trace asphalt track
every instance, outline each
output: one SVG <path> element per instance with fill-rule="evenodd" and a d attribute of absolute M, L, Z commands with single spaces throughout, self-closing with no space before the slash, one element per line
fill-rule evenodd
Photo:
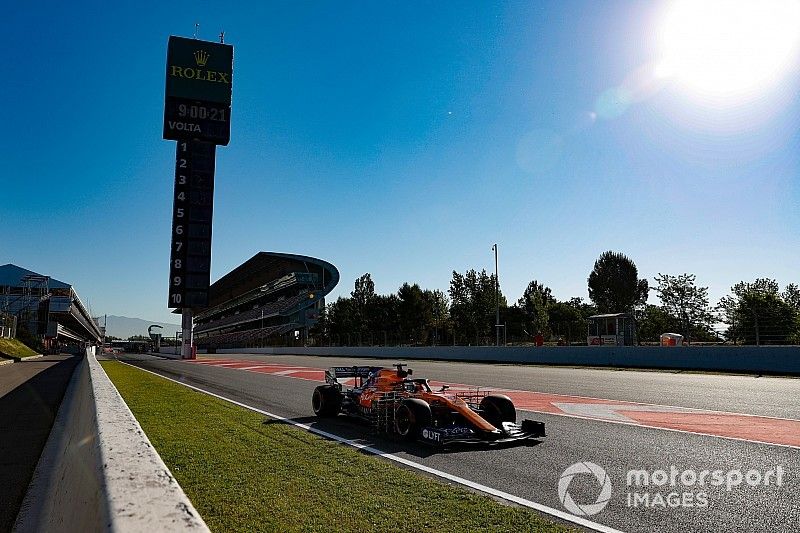
<path fill-rule="evenodd" d="M 10 531 L 13 525 L 44 446 L 47 440 L 70 378 L 81 358 L 68 355 L 53 355 L 48 357 L 30 359 L 0 367 L 0 532 Z"/>
<path fill-rule="evenodd" d="M 369 364 L 386 365 L 389 361 L 295 356 L 218 355 L 192 362 L 163 360 L 147 356 L 127 356 L 120 359 L 188 384 L 348 439 L 355 439 L 383 451 L 564 512 L 557 486 L 564 470 L 574 463 L 591 462 L 603 467 L 613 486 L 607 507 L 586 519 L 623 531 L 800 531 L 800 447 L 794 446 L 800 422 L 800 380 L 788 378 L 626 371 L 418 361 L 412 363 L 416 376 L 448 383 L 475 385 L 513 390 L 540 412 L 546 403 L 568 409 L 558 414 L 519 411 L 518 417 L 545 421 L 549 435 L 538 444 L 496 449 L 466 449 L 443 451 L 376 438 L 367 429 L 343 418 L 321 421 L 313 417 L 310 400 L 320 368 L 336 365 Z M 745 482 L 726 491 L 726 486 L 670 486 L 628 487 L 626 480 L 628 470 L 669 471 L 673 466 L 679 471 L 761 471 L 783 469 L 782 485 L 750 486 Z M 601 487 L 592 475 L 577 475 L 569 486 L 569 495 L 580 504 L 595 504 Z M 666 499 L 670 493 L 689 493 L 695 504 L 703 491 L 709 505 L 672 507 L 657 500 L 656 492 Z M 763 423 L 777 424 L 772 434 L 779 445 L 747 441 L 756 426 L 758 440 L 771 437 L 764 434 Z M 632 506 L 630 493 L 648 494 L 651 506 Z M 624 402 L 625 409 L 593 409 L 592 404 L 614 405 Z M 754 416 L 731 416 L 728 412 Z"/>

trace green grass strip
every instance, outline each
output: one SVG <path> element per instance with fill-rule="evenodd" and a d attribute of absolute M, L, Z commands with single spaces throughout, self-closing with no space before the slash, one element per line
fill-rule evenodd
<path fill-rule="evenodd" d="M 155 447 L 212 531 L 310 531 L 314 532 L 413 531 L 514 531 L 561 532 L 571 530 L 548 520 L 528 509 L 503 505 L 492 499 L 402 468 L 283 423 L 273 422 L 259 414 L 114 361 L 105 361 L 103 366 Z"/>
<path fill-rule="evenodd" d="M 16 339 L 0 338 L 0 354 L 6 355 L 6 356 L 19 359 L 38 355 L 38 353 L 31 349 L 20 341 Z"/>

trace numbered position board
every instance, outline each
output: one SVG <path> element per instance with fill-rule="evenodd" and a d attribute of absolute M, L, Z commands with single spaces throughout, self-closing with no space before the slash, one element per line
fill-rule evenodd
<path fill-rule="evenodd" d="M 202 308 L 208 306 L 208 290 L 210 282 L 211 249 L 215 155 L 216 146 L 212 143 L 200 141 L 179 141 L 177 145 L 171 245 L 170 272 L 170 281 L 168 303 L 169 308 Z"/>

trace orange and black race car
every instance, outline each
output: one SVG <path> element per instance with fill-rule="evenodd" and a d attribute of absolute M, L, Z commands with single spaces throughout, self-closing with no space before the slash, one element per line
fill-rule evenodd
<path fill-rule="evenodd" d="M 459 443 L 503 443 L 545 437 L 544 423 L 525 419 L 520 424 L 516 424 L 516 409 L 510 398 L 478 389 L 463 391 L 449 391 L 447 385 L 433 392 L 427 379 L 412 379 L 412 369 L 405 370 L 406 364 L 395 364 L 394 369 L 368 366 L 334 367 L 325 372 L 326 385 L 317 387 L 313 393 L 312 404 L 315 414 L 321 417 L 333 417 L 342 413 L 367 421 L 378 432 L 439 445 Z M 339 382 L 339 378 L 354 378 L 355 385 L 350 389 Z"/>

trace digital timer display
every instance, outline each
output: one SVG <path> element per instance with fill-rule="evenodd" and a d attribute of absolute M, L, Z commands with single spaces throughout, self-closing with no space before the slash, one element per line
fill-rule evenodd
<path fill-rule="evenodd" d="M 168 97 L 165 104 L 165 115 L 163 137 L 169 140 L 180 140 L 195 139 L 210 142 L 219 145 L 227 145 L 230 138 L 230 106 L 208 102 L 190 100 L 172 97 Z"/>

